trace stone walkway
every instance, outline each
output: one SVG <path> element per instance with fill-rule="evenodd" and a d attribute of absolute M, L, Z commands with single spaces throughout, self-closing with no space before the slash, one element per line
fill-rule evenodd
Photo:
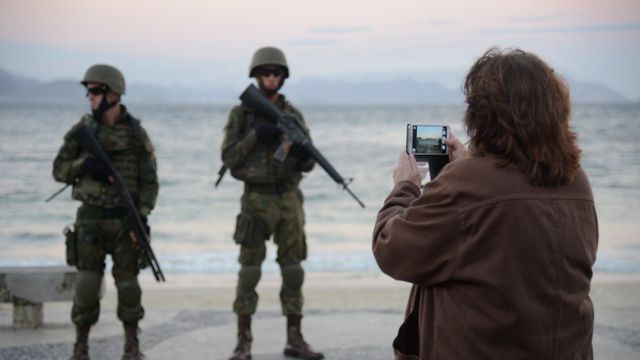
<path fill-rule="evenodd" d="M 328 359 L 355 359 L 380 360 L 393 358 L 389 339 L 398 320 L 402 317 L 401 313 L 383 312 L 372 310 L 363 310 L 355 312 L 334 312 L 312 311 L 304 317 L 305 337 L 318 351 L 322 351 Z M 141 336 L 142 349 L 148 359 L 227 359 L 233 349 L 235 338 L 235 317 L 228 311 L 206 310 L 181 311 L 164 323 L 143 329 Z M 258 360 L 286 359 L 282 352 L 285 340 L 284 325 L 285 321 L 279 312 L 272 311 L 254 316 L 254 334 L 253 359 Z M 66 359 L 70 354 L 73 341 L 13 346 L 0 348 L 0 359 L 14 360 L 51 359 Z M 95 360 L 105 360 L 118 359 L 122 351 L 123 341 L 121 334 L 102 337 L 92 336 L 90 343 L 91 358 Z M 73 326 L 58 326 L 57 331 L 73 332 Z M 17 333 L 36 332 L 40 330 L 18 330 Z"/>
<path fill-rule="evenodd" d="M 305 291 L 305 316 L 303 320 L 303 332 L 307 341 L 318 351 L 322 351 L 328 360 L 380 360 L 393 358 L 391 343 L 402 320 L 408 291 L 408 285 L 358 277 L 341 282 L 334 278 L 312 277 Z M 142 322 L 141 347 L 148 360 L 169 360 L 228 359 L 235 345 L 236 319 L 230 308 L 234 295 L 234 279 L 208 279 L 196 279 L 195 284 L 212 283 L 218 286 L 206 288 L 194 288 L 185 280 L 171 289 L 164 284 L 143 283 L 143 300 L 147 315 Z M 640 360 L 640 283 L 635 280 L 618 282 L 607 281 L 593 283 L 592 296 L 596 314 L 593 344 L 595 359 Z M 44 303 L 45 324 L 42 328 L 16 330 L 11 326 L 12 304 L 0 304 L 0 360 L 27 360 L 68 359 L 74 340 L 74 329 L 69 318 L 71 302 Z M 285 318 L 280 314 L 278 293 L 279 285 L 277 276 L 267 277 L 259 287 L 260 305 L 253 321 L 253 360 L 287 359 L 282 353 L 285 342 Z M 98 324 L 92 328 L 90 340 L 91 357 L 95 360 L 120 360 L 123 344 L 123 330 L 115 312 L 117 300 L 115 289 L 108 284 Z"/>

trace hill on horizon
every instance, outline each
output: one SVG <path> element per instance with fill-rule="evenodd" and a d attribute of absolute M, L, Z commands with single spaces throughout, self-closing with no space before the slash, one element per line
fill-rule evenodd
<path fill-rule="evenodd" d="M 346 81 L 307 78 L 287 83 L 284 93 L 295 102 L 299 104 L 368 105 L 462 104 L 464 98 L 461 90 L 448 88 L 436 82 L 423 82 L 406 78 L 381 81 L 350 82 Z M 46 102 L 78 103 L 83 101 L 85 91 L 76 80 L 59 80 L 46 82 L 15 74 L 0 68 L 0 100 L 26 102 Z M 130 103 L 143 102 L 231 104 L 237 102 L 239 92 L 231 87 L 209 87 L 167 86 L 133 83 L 128 88 L 125 100 Z M 573 103 L 633 103 L 629 99 L 612 89 L 600 84 L 569 80 Z"/>

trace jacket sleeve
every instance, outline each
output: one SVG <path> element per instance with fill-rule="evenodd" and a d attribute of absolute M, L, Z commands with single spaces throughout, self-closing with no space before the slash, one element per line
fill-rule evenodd
<path fill-rule="evenodd" d="M 254 130 L 244 131 L 244 121 L 245 121 L 241 107 L 236 106 L 230 113 L 226 124 L 224 128 L 224 138 L 222 143 L 221 152 L 222 161 L 227 168 L 231 169 L 235 169 L 243 165 L 249 154 L 253 149 L 258 141 Z"/>
<path fill-rule="evenodd" d="M 140 188 L 138 196 L 138 203 L 137 205 L 140 215 L 144 216 L 148 216 L 151 211 L 155 206 L 156 201 L 159 190 L 159 184 L 157 174 L 157 165 L 153 146 L 146 131 L 141 127 L 141 135 L 143 144 L 141 156 L 139 158 L 139 174 Z"/>
<path fill-rule="evenodd" d="M 436 180 L 428 183 L 422 194 L 415 184 L 408 182 L 398 183 L 388 197 L 378 214 L 373 236 L 373 254 L 382 271 L 395 279 L 405 281 L 422 286 L 429 286 L 452 279 L 455 275 L 458 264 L 460 240 L 457 210 L 453 199 L 445 187 Z"/>
<path fill-rule="evenodd" d="M 82 168 L 84 162 L 88 156 L 85 152 L 81 151 L 79 144 L 73 139 L 71 135 L 78 125 L 75 125 L 64 137 L 64 142 L 59 151 L 53 163 L 53 169 L 52 173 L 55 180 L 61 182 L 68 184 L 72 184 L 76 178 L 80 175 Z"/>

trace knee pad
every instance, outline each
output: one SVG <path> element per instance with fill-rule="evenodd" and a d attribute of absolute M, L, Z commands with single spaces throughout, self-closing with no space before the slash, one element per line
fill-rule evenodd
<path fill-rule="evenodd" d="M 95 304 L 99 299 L 100 291 L 102 280 L 102 274 L 90 271 L 78 271 L 76 279 L 74 302 L 81 307 L 89 307 Z"/>
<path fill-rule="evenodd" d="M 256 287 L 261 277 L 261 270 L 260 266 L 254 266 L 242 265 L 239 271 L 239 279 L 238 283 L 239 289 L 243 292 L 252 292 Z"/>
<path fill-rule="evenodd" d="M 304 279 L 304 271 L 300 264 L 295 264 L 291 265 L 281 266 L 281 273 L 283 281 L 283 289 L 286 289 L 288 291 L 297 292 L 301 289 Z"/>
<path fill-rule="evenodd" d="M 141 289 L 138 282 L 137 277 L 134 277 L 129 279 L 125 280 L 116 281 L 116 287 L 118 291 L 118 295 L 119 303 L 123 306 L 129 308 L 134 308 L 140 306 L 141 293 Z"/>

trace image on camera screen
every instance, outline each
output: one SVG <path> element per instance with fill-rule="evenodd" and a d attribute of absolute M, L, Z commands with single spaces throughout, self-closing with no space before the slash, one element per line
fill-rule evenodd
<path fill-rule="evenodd" d="M 413 153 L 417 155 L 421 154 L 425 155 L 432 154 L 438 155 L 447 153 L 447 148 L 444 142 L 447 136 L 447 128 L 444 126 L 418 125 L 414 127 L 414 144 Z"/>

